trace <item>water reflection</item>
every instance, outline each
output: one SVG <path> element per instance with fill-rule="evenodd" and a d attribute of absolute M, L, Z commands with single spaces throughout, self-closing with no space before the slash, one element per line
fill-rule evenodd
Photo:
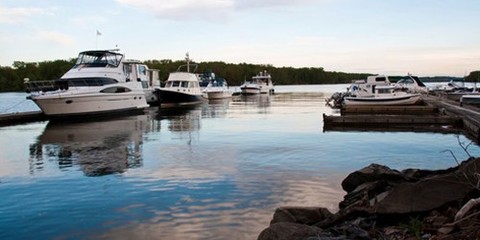
<path fill-rule="evenodd" d="M 121 173 L 130 168 L 135 168 L 142 165 L 142 158 L 141 153 L 143 133 L 151 131 L 150 115 L 138 115 L 109 120 L 73 122 L 56 122 L 52 121 L 48 123 L 43 133 L 38 137 L 36 142 L 30 145 L 30 157 L 29 162 L 31 175 L 37 171 L 41 171 L 46 161 L 56 161 L 59 169 L 67 169 L 75 166 L 79 166 L 86 176 L 98 176 L 115 173 Z"/>
<path fill-rule="evenodd" d="M 203 105 L 202 112 L 202 117 L 205 118 L 221 118 L 226 116 L 231 102 L 232 102 L 232 98 L 226 98 L 224 99 L 219 99 L 209 100 L 208 103 Z"/>
<path fill-rule="evenodd" d="M 275 96 L 273 95 L 263 94 L 260 94 L 256 95 L 240 95 L 233 98 L 232 101 L 233 104 L 238 107 L 242 106 L 246 109 L 252 110 L 252 107 L 256 107 L 257 111 L 257 113 L 269 113 L 271 105 L 271 103 L 273 100 Z"/>

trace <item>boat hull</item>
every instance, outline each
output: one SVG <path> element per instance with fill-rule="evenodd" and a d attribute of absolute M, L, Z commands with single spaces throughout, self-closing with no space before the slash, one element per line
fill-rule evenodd
<path fill-rule="evenodd" d="M 207 92 L 206 93 L 206 97 L 211 100 L 212 99 L 219 99 L 228 98 L 232 97 L 232 94 L 230 92 L 222 91 L 209 91 Z"/>
<path fill-rule="evenodd" d="M 174 91 L 167 89 L 157 89 L 158 98 L 160 104 L 167 104 L 184 105 L 200 103 L 204 100 L 201 94 L 194 94 L 186 92 L 178 91 Z"/>
<path fill-rule="evenodd" d="M 420 99 L 420 95 L 408 95 L 406 96 L 383 97 L 345 97 L 344 100 L 344 104 L 347 105 L 412 105 L 416 104 L 419 100 Z"/>
<path fill-rule="evenodd" d="M 31 96 L 32 99 L 42 111 L 45 115 L 50 116 L 64 117 L 65 116 L 77 116 L 95 114 L 103 114 L 135 111 L 136 110 L 141 110 L 149 106 L 146 102 L 144 94 L 141 92 L 128 92 L 126 93 L 117 93 L 113 94 L 103 93 L 102 94 L 96 93 L 87 94 L 87 93 L 75 95 L 57 94 L 48 94 L 35 96 Z"/>
<path fill-rule="evenodd" d="M 244 95 L 251 95 L 260 94 L 260 88 L 256 87 L 241 87 L 240 90 L 241 88 L 241 93 Z"/>
<path fill-rule="evenodd" d="M 480 94 L 471 94 L 467 95 L 463 95 L 460 99 L 460 103 L 462 104 L 479 105 L 480 105 Z"/>

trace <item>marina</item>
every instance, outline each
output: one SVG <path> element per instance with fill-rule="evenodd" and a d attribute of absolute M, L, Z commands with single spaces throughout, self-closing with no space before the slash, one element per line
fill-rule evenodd
<path fill-rule="evenodd" d="M 458 143 L 470 140 L 459 131 L 447 131 L 387 128 L 370 130 L 349 129 L 325 131 L 322 116 L 340 114 L 326 105 L 325 99 L 345 85 L 318 85 L 313 86 L 277 86 L 275 95 L 261 94 L 250 96 L 235 96 L 231 98 L 189 106 L 168 108 L 152 107 L 146 108 L 144 114 L 69 122 L 61 122 L 44 119 L 26 123 L 5 125 L 0 128 L 3 137 L 0 142 L 6 151 L 0 152 L 0 194 L 5 197 L 1 200 L 2 224 L 7 230 L 0 233 L 0 238 L 116 238 L 120 237 L 138 238 L 147 236 L 151 238 L 222 239 L 233 234 L 244 239 L 254 239 L 269 222 L 275 208 L 282 206 L 323 206 L 335 212 L 344 194 L 340 182 L 349 173 L 373 162 L 387 165 L 397 169 L 415 168 L 434 169 L 447 168 L 456 164 L 450 153 L 443 152 L 450 149 L 459 160 L 468 157 Z M 437 106 L 416 106 L 408 111 L 436 113 L 443 111 Z M 474 143 L 468 150 L 471 155 L 480 154 L 480 148 Z M 8 98 L 24 99 L 26 94 L 0 94 Z M 398 107 L 388 106 L 393 111 L 407 111 Z M 363 106 L 355 111 L 375 111 Z M 349 113 L 351 117 L 366 113 Z M 22 111 L 34 111 L 33 107 Z"/>

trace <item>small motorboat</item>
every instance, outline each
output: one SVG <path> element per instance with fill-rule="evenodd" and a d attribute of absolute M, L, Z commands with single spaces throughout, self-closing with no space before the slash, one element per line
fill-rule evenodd
<path fill-rule="evenodd" d="M 264 71 L 254 76 L 249 80 L 247 80 L 240 86 L 241 92 L 244 95 L 265 94 L 274 94 L 274 88 L 273 83 L 271 79 L 271 75 L 266 71 Z"/>
<path fill-rule="evenodd" d="M 420 99 L 420 94 L 415 93 L 415 94 L 399 91 L 398 92 L 395 90 L 395 86 L 376 86 L 374 94 L 366 96 L 346 96 L 344 99 L 344 105 L 413 105 L 417 103 Z"/>
<path fill-rule="evenodd" d="M 228 98 L 232 97 L 232 93 L 229 89 L 227 81 L 223 78 L 219 78 L 218 77 L 211 79 L 207 86 L 203 89 L 204 96 L 208 99 L 211 100 Z"/>
<path fill-rule="evenodd" d="M 107 114 L 131 111 L 138 111 L 149 106 L 147 102 L 146 92 L 152 91 L 151 84 L 154 84 L 150 76 L 148 67 L 140 62 L 126 61 L 123 54 L 119 53 L 117 48 L 113 50 L 93 50 L 81 52 L 74 66 L 59 79 L 51 81 L 25 81 L 26 90 L 29 94 L 28 98 L 35 102 L 45 115 L 53 117 L 62 117 L 81 116 L 95 114 Z"/>
<path fill-rule="evenodd" d="M 391 84 L 387 76 L 377 75 L 367 77 L 367 80 L 358 80 L 351 84 L 346 93 L 334 93 L 327 101 L 327 105 L 332 101 L 334 102 L 333 107 L 340 107 L 343 105 L 411 105 L 416 104 L 420 98 L 420 93 L 411 93 L 399 90 L 397 86 Z"/>

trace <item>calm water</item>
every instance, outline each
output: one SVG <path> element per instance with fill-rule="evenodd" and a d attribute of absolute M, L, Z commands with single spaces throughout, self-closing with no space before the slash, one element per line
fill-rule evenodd
<path fill-rule="evenodd" d="M 452 150 L 458 159 L 466 159 L 468 155 L 458 146 L 458 140 L 469 143 L 465 137 L 453 134 L 398 132 L 323 132 L 322 113 L 331 114 L 332 110 L 325 106 L 324 98 L 333 92 L 343 90 L 343 85 L 320 86 L 278 86 L 276 95 L 247 98 L 237 97 L 227 101 L 210 102 L 191 109 L 150 109 L 149 114 L 88 122 L 70 123 L 40 122 L 0 128 L 0 239 L 250 239 L 254 239 L 269 223 L 275 208 L 287 205 L 310 206 L 323 206 L 335 211 L 344 194 L 339 183 L 351 172 L 372 163 L 384 164 L 396 169 L 415 168 L 439 169 L 456 165 L 453 156 L 443 150 Z M 35 106 L 23 101 L 24 93 L 0 94 L 0 110 L 14 106 L 13 111 L 36 110 Z M 480 147 L 473 145 L 468 148 L 471 155 L 480 156 Z"/>

